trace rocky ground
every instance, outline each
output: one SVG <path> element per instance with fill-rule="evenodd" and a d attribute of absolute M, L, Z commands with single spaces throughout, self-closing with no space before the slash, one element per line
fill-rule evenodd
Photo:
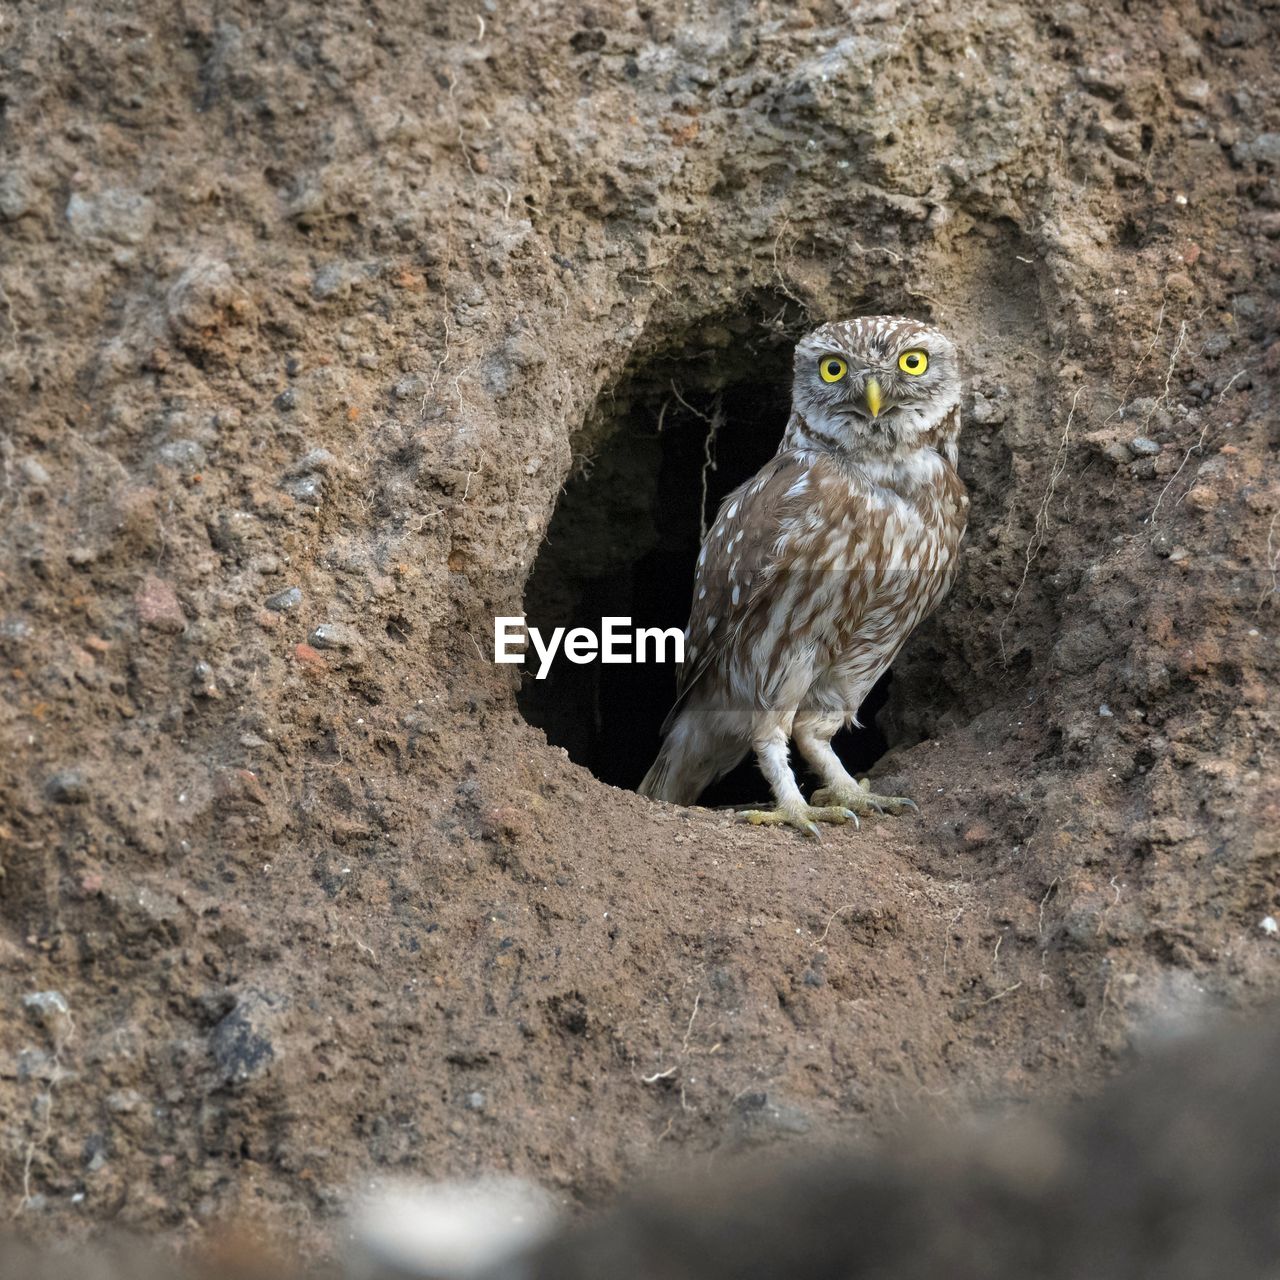
<path fill-rule="evenodd" d="M 596 1203 L 638 1172 L 787 1137 L 881 1133 L 915 1111 L 940 1114 L 1087 1091 L 1133 1057 L 1153 1020 L 1210 1005 L 1250 1010 L 1280 985 L 1280 785 L 1276 769 L 1280 483 L 1275 470 L 1280 137 L 1275 6 L 1187 0 L 1134 14 L 1104 3 L 894 3 L 396 6 L 372 0 L 19 3 L 0 14 L 0 682 L 0 1187 L 24 1231 L 75 1236 L 109 1223 L 188 1239 L 227 1219 L 257 1222 L 319 1252 L 351 1188 L 388 1175 L 514 1170 L 573 1203 Z M 706 810 L 661 807 L 596 779 L 521 715 L 515 669 L 490 662 L 494 613 L 516 613 L 564 484 L 586 507 L 580 554 L 596 574 L 637 555 L 607 535 L 620 494 L 645 491 L 634 437 L 669 381 L 695 406 L 751 400 L 806 324 L 882 310 L 930 317 L 960 342 L 969 374 L 961 467 L 974 501 L 957 588 L 897 664 L 877 771 L 921 800 L 922 815 L 829 833 L 821 846 Z M 660 531 L 663 509 L 641 502 L 627 530 Z M 732 418 L 717 439 L 736 458 Z"/>

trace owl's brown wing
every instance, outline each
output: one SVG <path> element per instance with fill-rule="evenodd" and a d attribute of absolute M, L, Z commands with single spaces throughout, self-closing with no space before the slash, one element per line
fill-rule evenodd
<path fill-rule="evenodd" d="M 663 731 L 671 726 L 682 704 L 715 662 L 738 637 L 754 632 L 761 614 L 770 608 L 769 584 L 785 568 L 783 546 L 812 507 L 813 458 L 799 453 L 782 453 L 775 457 L 754 477 L 727 496 L 704 542 L 696 570 L 685 657 L 678 680 L 676 700 Z"/>

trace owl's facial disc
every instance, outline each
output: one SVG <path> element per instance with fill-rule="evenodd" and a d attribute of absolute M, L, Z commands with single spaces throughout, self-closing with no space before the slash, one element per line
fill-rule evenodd
<path fill-rule="evenodd" d="M 842 371 L 838 379 L 829 378 L 827 370 L 834 363 L 835 357 L 824 356 L 819 368 L 823 383 L 831 384 L 826 389 L 831 395 L 828 402 L 833 411 L 868 421 L 886 429 L 892 425 L 894 409 L 916 405 L 928 393 L 933 380 L 928 377 L 929 354 L 917 339 L 917 344 L 900 353 L 870 362 L 840 360 Z"/>
<path fill-rule="evenodd" d="M 947 337 L 931 327 L 902 317 L 884 316 L 832 322 L 805 336 L 796 346 L 793 408 L 820 443 L 826 441 L 856 456 L 862 452 L 877 456 L 909 452 L 944 419 L 959 399 L 959 381 L 955 348 Z"/>

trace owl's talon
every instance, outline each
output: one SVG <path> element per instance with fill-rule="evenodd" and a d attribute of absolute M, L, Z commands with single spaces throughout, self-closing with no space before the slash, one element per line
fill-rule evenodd
<path fill-rule="evenodd" d="M 797 809 L 781 808 L 770 810 L 739 810 L 736 815 L 739 820 L 758 826 L 774 826 L 789 825 L 822 842 L 817 822 L 824 822 L 839 825 L 852 821 L 856 827 L 860 826 L 858 815 L 852 810 L 842 805 L 822 806 L 806 805 Z"/>
<path fill-rule="evenodd" d="M 814 792 L 811 800 L 814 805 L 842 804 L 852 810 L 864 813 L 872 812 L 882 815 L 897 815 L 908 810 L 919 813 L 918 804 L 908 797 L 879 795 L 870 791 L 868 782 L 864 781 L 852 788 L 838 787 L 823 787 Z"/>

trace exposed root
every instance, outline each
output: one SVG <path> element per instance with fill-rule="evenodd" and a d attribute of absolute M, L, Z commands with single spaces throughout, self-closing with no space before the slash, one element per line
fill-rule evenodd
<path fill-rule="evenodd" d="M 656 1072 L 651 1075 L 641 1077 L 642 1082 L 646 1084 L 652 1084 L 666 1079 L 670 1079 L 674 1077 L 678 1070 L 678 1066 L 673 1066 L 663 1071 Z"/>
<path fill-rule="evenodd" d="M 780 292 L 790 300 L 798 305 L 807 313 L 808 305 L 790 289 L 783 271 L 779 256 L 779 246 L 789 227 L 789 220 L 784 219 L 773 244 L 772 253 L 774 272 L 777 279 Z M 794 247 L 794 240 L 786 252 L 789 257 Z"/>
<path fill-rule="evenodd" d="M 974 1007 L 979 1008 L 987 1006 L 1008 996 L 1023 986 L 1021 979 L 1010 986 L 990 997 L 977 1003 Z"/>
<path fill-rule="evenodd" d="M 1045 908 L 1051 897 L 1055 893 L 1060 882 L 1060 878 L 1055 876 L 1046 890 L 1039 904 L 1038 919 L 1038 936 L 1044 937 L 1044 922 Z"/>
<path fill-rule="evenodd" d="M 1198 441 L 1194 444 L 1187 448 L 1179 465 L 1164 486 L 1151 513 L 1146 519 L 1146 523 L 1154 526 L 1158 512 L 1167 493 L 1184 469 L 1192 453 L 1202 452 L 1208 428 L 1207 423 L 1201 431 Z"/>
<path fill-rule="evenodd" d="M 52 1033 L 53 1051 L 50 1076 L 47 1087 L 36 1099 L 36 1107 L 43 1110 L 43 1120 L 39 1133 L 29 1140 L 23 1151 L 22 1192 L 11 1216 L 16 1218 L 28 1209 L 33 1201 L 31 1186 L 33 1168 L 36 1155 L 47 1143 L 52 1131 L 55 1090 L 64 1078 L 62 1063 L 62 1052 L 75 1036 L 75 1023 L 64 1003 L 61 1011 L 66 1020 L 65 1029 Z"/>
<path fill-rule="evenodd" d="M 868 248 L 861 245 L 857 240 L 853 240 L 850 245 L 851 249 L 860 256 L 866 256 L 871 253 L 881 253 L 885 255 L 896 264 L 902 262 L 902 255 L 884 246 L 872 246 Z M 912 296 L 923 297 L 928 296 L 921 294 L 916 294 Z"/>
<path fill-rule="evenodd" d="M 695 1020 L 699 1010 L 701 998 L 701 992 L 698 992 L 695 997 L 695 1001 L 691 1012 L 683 1039 L 680 1053 L 682 1057 L 688 1053 L 689 1049 L 689 1042 Z"/>
<path fill-rule="evenodd" d="M 1248 371 L 1243 367 L 1237 370 L 1222 388 L 1218 396 L 1218 403 L 1222 404 L 1227 394 L 1236 381 Z"/>
<path fill-rule="evenodd" d="M 1186 341 L 1188 327 L 1187 321 L 1180 322 L 1178 334 L 1173 347 L 1165 374 L 1162 393 L 1155 401 L 1145 420 L 1145 424 L 1149 424 L 1157 409 L 1161 407 L 1167 407 L 1170 403 L 1171 381 L 1176 368 L 1177 361 Z"/>
<path fill-rule="evenodd" d="M 717 1052 L 721 1046 L 720 1042 L 705 1050 L 691 1050 L 690 1041 L 695 1021 L 699 1012 L 701 1000 L 700 990 L 695 996 L 693 1007 L 690 1014 L 676 1062 L 669 1067 L 647 1076 L 640 1076 L 641 1082 L 647 1085 L 676 1080 L 679 1076 L 685 1059 L 693 1052 L 711 1054 Z M 681 1078 L 679 1088 L 679 1095 L 681 1110 L 686 1113 L 694 1111 L 687 1098 L 687 1083 Z M 673 1116 L 658 1138 L 659 1143 L 671 1133 L 674 1123 Z"/>
<path fill-rule="evenodd" d="M 835 919 L 847 910 L 853 907 L 854 903 L 850 902 L 842 905 L 833 912 L 829 918 L 823 933 L 817 940 L 817 945 L 821 946 L 826 941 L 833 923 Z"/>
<path fill-rule="evenodd" d="M 1122 412 L 1129 402 L 1129 395 L 1137 383 L 1143 368 L 1154 350 L 1162 332 L 1166 309 L 1166 303 L 1162 301 L 1157 317 L 1156 326 L 1148 346 L 1134 364 L 1132 375 L 1119 397 L 1119 402 L 1116 407 L 1104 420 L 1102 425 L 1106 426 L 1118 415 Z"/>
<path fill-rule="evenodd" d="M 713 402 L 712 411 L 709 415 L 697 409 L 685 400 L 673 380 L 671 384 L 674 396 L 684 408 L 708 424 L 708 432 L 704 440 L 704 458 L 701 474 L 700 525 L 700 539 L 705 541 L 709 528 L 707 512 L 709 489 L 709 474 L 716 469 L 714 447 L 716 439 L 725 419 L 721 397 L 718 392 Z M 658 432 L 662 430 L 666 407 L 665 401 L 659 419 Z"/>

